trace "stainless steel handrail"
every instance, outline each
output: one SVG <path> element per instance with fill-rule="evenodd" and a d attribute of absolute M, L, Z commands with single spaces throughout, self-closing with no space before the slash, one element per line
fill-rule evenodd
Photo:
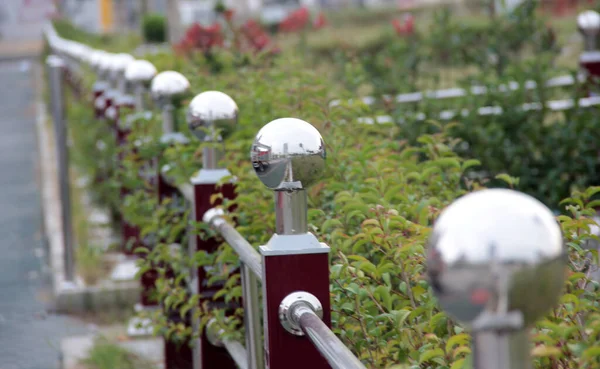
<path fill-rule="evenodd" d="M 247 359 L 247 352 L 244 346 L 240 342 L 231 340 L 223 340 L 223 345 L 237 365 L 241 369 L 249 369 Z"/>
<path fill-rule="evenodd" d="M 185 199 L 191 203 L 193 203 L 194 199 L 194 193 L 192 185 L 188 184 L 181 184 L 183 185 L 178 185 L 177 188 L 182 195 L 183 195 Z"/>
<path fill-rule="evenodd" d="M 247 240 L 231 225 L 222 217 L 224 213 L 222 209 L 214 208 L 207 211 L 203 217 L 204 222 L 210 225 L 221 234 L 221 235 L 239 256 L 241 261 L 253 272 L 259 281 L 262 281 L 263 275 L 262 260 L 261 256 Z"/>
<path fill-rule="evenodd" d="M 247 362 L 248 357 L 248 353 L 245 347 L 238 341 L 226 339 L 222 339 L 221 336 L 226 332 L 218 326 L 216 321 L 213 317 L 208 323 L 205 328 L 206 337 L 209 343 L 217 347 L 224 347 L 228 352 L 236 364 L 241 369 L 252 369 Z"/>
<path fill-rule="evenodd" d="M 333 369 L 367 369 L 345 345 L 327 326 L 311 308 L 311 307 L 305 304 L 299 304 L 293 310 L 292 315 L 302 330 Z"/>
<path fill-rule="evenodd" d="M 241 274 L 244 315 L 244 323 L 246 330 L 246 345 L 249 365 L 249 369 L 262 369 L 265 367 L 264 362 L 264 349 L 262 333 L 261 318 L 262 313 L 258 282 L 257 277 L 252 273 L 247 265 L 242 264 L 241 269 Z"/>
<path fill-rule="evenodd" d="M 477 96 L 487 93 L 488 88 L 484 86 L 472 86 L 469 90 L 460 88 L 452 88 L 420 92 L 405 93 L 394 96 L 385 95 L 381 97 L 384 100 L 393 100 L 397 103 L 414 103 L 426 99 L 433 99 L 438 100 L 468 96 L 469 94 Z M 545 82 L 545 87 L 565 87 L 573 85 L 577 82 L 581 82 L 586 81 L 584 77 L 580 75 L 575 79 L 570 74 L 552 78 Z M 520 83 L 512 81 L 506 85 L 502 84 L 497 87 L 500 92 L 506 92 L 510 90 L 514 91 L 520 89 Z M 373 105 L 377 100 L 377 98 L 370 96 L 359 98 L 365 105 Z M 536 81 L 529 80 L 524 83 L 524 90 L 530 90 L 535 89 L 537 85 Z M 330 107 L 338 106 L 343 102 L 338 99 L 330 102 Z M 354 100 L 352 99 L 346 101 L 350 103 Z"/>

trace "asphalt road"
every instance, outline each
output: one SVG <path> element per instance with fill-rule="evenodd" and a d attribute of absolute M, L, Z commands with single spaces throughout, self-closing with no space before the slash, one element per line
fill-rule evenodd
<path fill-rule="evenodd" d="M 38 155 L 35 129 L 36 115 L 36 101 L 33 63 L 25 61 L 0 62 L 0 295 L 0 369 L 54 369 L 59 367 L 59 350 L 61 338 L 87 331 L 86 325 L 77 320 L 63 316 L 53 315 L 51 309 L 49 269 L 46 264 L 47 254 L 43 240 L 41 202 L 36 168 Z"/>

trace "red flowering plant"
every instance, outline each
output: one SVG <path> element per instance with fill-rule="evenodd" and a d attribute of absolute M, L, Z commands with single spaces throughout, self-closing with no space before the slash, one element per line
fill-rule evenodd
<path fill-rule="evenodd" d="M 205 56 L 210 54 L 215 46 L 223 46 L 224 38 L 222 32 L 220 23 L 215 23 L 209 26 L 203 26 L 198 23 L 195 23 L 188 28 L 183 38 L 174 48 L 178 51 L 187 54 L 194 50 L 200 50 Z"/>
<path fill-rule="evenodd" d="M 326 18 L 324 14 L 322 12 L 318 14 L 313 23 L 313 29 L 318 30 L 327 26 L 328 23 Z"/>
<path fill-rule="evenodd" d="M 274 45 L 271 38 L 268 34 L 262 27 L 259 23 L 251 19 L 246 22 L 240 29 L 241 33 L 244 37 L 246 41 L 255 51 L 259 52 L 268 50 L 273 53 L 278 53 L 279 49 Z"/>
<path fill-rule="evenodd" d="M 309 11 L 306 7 L 302 7 L 292 12 L 278 24 L 278 31 L 281 33 L 295 33 L 300 35 L 299 45 L 301 50 L 306 50 L 306 34 L 309 28 L 316 30 L 323 28 L 327 25 L 327 21 L 323 13 L 319 13 L 311 24 Z"/>
<path fill-rule="evenodd" d="M 271 38 L 258 22 L 250 20 L 241 25 L 236 25 L 234 21 L 234 10 L 227 8 L 223 3 L 218 3 L 214 9 L 215 13 L 221 17 L 218 21 L 209 26 L 203 26 L 197 23 L 189 27 L 181 41 L 174 47 L 177 52 L 191 58 L 195 51 L 199 51 L 204 55 L 204 60 L 211 68 L 212 72 L 220 72 L 226 65 L 225 60 L 229 59 L 233 66 L 245 65 L 250 61 L 249 53 L 260 53 L 270 55 L 277 54 L 279 50 L 274 44 Z M 222 52 L 218 54 L 214 50 L 218 48 Z M 228 50 L 233 59 L 226 56 Z"/>
<path fill-rule="evenodd" d="M 247 20 L 245 23 L 238 27 L 235 26 L 233 21 L 234 11 L 225 7 L 223 4 L 215 6 L 215 11 L 223 17 L 224 22 L 230 30 L 233 37 L 232 45 L 238 54 L 243 54 L 250 50 L 253 52 L 268 52 L 272 54 L 278 53 L 278 49 L 274 44 L 271 38 L 268 34 L 258 22 L 252 19 Z"/>
<path fill-rule="evenodd" d="M 305 30 L 311 25 L 310 20 L 310 15 L 308 10 L 306 7 L 302 7 L 291 13 L 283 20 L 282 20 L 278 26 L 278 31 L 284 33 L 293 33 Z M 312 23 L 312 29 L 317 30 L 325 27 L 328 23 L 324 13 L 320 12 L 315 18 Z"/>
<path fill-rule="evenodd" d="M 398 36 L 408 36 L 414 34 L 414 26 L 415 20 L 413 14 L 406 14 L 401 22 L 399 19 L 392 19 L 392 24 Z"/>
<path fill-rule="evenodd" d="M 309 23 L 309 12 L 306 7 L 302 7 L 292 12 L 283 20 L 281 22 L 278 27 L 279 32 L 283 32 L 294 33 L 305 29 Z"/>

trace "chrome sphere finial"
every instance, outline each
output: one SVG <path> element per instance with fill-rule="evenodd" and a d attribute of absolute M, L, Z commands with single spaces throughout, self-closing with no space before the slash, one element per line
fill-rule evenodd
<path fill-rule="evenodd" d="M 558 301 L 565 278 L 566 255 L 561 230 L 551 211 L 539 201 L 528 195 L 516 191 L 503 189 L 488 189 L 469 194 L 457 200 L 442 212 L 435 224 L 429 246 L 428 263 L 428 272 L 433 290 L 442 308 L 450 315 L 473 330 L 484 329 L 490 317 L 518 317 L 516 325 L 506 329 L 522 329 L 529 326 L 544 314 Z"/>
<path fill-rule="evenodd" d="M 251 149 L 251 159 L 256 172 L 259 178 L 268 188 L 276 190 L 294 190 L 305 189 L 320 179 L 324 171 L 326 154 L 325 145 L 320 133 L 310 124 L 302 120 L 294 118 L 281 118 L 266 124 L 257 134 Z"/>
<path fill-rule="evenodd" d="M 128 65 L 135 60 L 131 55 L 123 53 L 119 53 L 121 54 L 116 54 L 111 58 L 110 71 L 112 78 L 122 78 L 123 75 Z"/>
<path fill-rule="evenodd" d="M 100 50 L 93 50 L 91 54 L 89 59 L 90 65 L 92 69 L 96 74 L 100 74 L 103 73 L 102 67 L 103 57 L 104 59 L 106 53 L 104 51 Z"/>
<path fill-rule="evenodd" d="M 125 70 L 125 77 L 129 83 L 142 85 L 148 87 L 151 81 L 155 76 L 157 72 L 155 66 L 151 63 L 145 60 L 135 60 L 127 65 L 127 67 Z"/>
<path fill-rule="evenodd" d="M 224 139 L 232 132 L 237 123 L 238 115 L 238 107 L 234 100 L 226 94 L 218 91 L 206 91 L 197 95 L 190 101 L 187 114 L 187 120 L 190 131 L 201 141 L 210 141 Z M 214 137 L 215 130 L 219 131 L 220 137 Z"/>
<path fill-rule="evenodd" d="M 587 36 L 596 36 L 600 31 L 600 15 L 597 11 L 589 10 L 583 12 L 578 15 L 577 20 L 577 25 L 580 32 Z"/>
<path fill-rule="evenodd" d="M 112 59 L 114 58 L 114 54 L 103 52 L 99 57 L 99 62 L 98 60 L 97 66 L 99 73 L 107 79 L 112 81 L 113 80 L 111 72 L 112 66 Z"/>
<path fill-rule="evenodd" d="M 151 82 L 151 95 L 159 105 L 173 104 L 177 100 L 183 97 L 189 90 L 190 84 L 186 77 L 179 73 L 174 71 L 165 71 L 156 75 Z"/>

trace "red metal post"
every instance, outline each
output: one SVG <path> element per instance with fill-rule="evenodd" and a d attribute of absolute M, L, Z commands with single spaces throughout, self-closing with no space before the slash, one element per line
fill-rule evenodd
<path fill-rule="evenodd" d="M 190 348 L 187 342 L 178 343 L 167 341 L 169 342 L 165 342 L 164 349 L 164 355 L 165 369 L 192 369 L 193 364 L 192 361 L 193 354 L 192 353 L 192 348 Z"/>
<path fill-rule="evenodd" d="M 133 100 L 117 96 L 116 99 L 113 95 L 110 99 L 106 99 L 108 105 L 109 100 L 111 105 L 107 109 L 106 114 L 107 118 L 111 120 L 113 129 L 114 129 L 117 146 L 121 149 L 127 144 L 127 138 L 130 133 L 130 129 L 123 127 L 120 123 L 120 117 L 123 109 L 134 109 Z M 130 224 L 126 221 L 122 219 L 121 226 L 122 240 L 121 251 L 128 256 L 133 256 L 135 248 L 141 246 L 140 231 L 137 226 Z M 126 188 L 121 186 L 120 195 L 123 200 L 130 191 Z M 117 158 L 117 164 L 118 166 L 123 159 L 123 152 L 119 151 Z M 132 243 L 131 247 L 128 247 L 128 243 Z"/>
<path fill-rule="evenodd" d="M 211 203 L 211 198 L 213 194 L 221 193 L 225 199 L 235 199 L 235 185 L 232 183 L 227 183 L 220 186 L 218 184 L 223 178 L 231 175 L 227 169 L 203 169 L 191 180 L 194 190 L 193 219 L 197 222 L 202 222 L 203 215 L 209 210 L 216 206 L 220 205 L 222 202 L 219 198 L 215 203 Z M 225 348 L 215 346 L 209 342 L 204 330 L 197 345 L 196 360 L 200 360 L 199 367 L 205 369 L 233 369 L 238 368 Z M 213 295 L 222 287 L 218 286 L 208 286 L 208 276 L 203 266 L 197 269 L 197 281 L 196 285 L 197 291 L 200 297 L 200 306 L 206 302 L 213 302 Z M 215 238 L 205 239 L 195 236 L 196 250 L 211 253 L 215 252 L 222 242 Z"/>
<path fill-rule="evenodd" d="M 106 103 L 105 100 L 105 94 L 108 90 L 108 86 L 104 81 L 99 81 L 94 84 L 93 89 L 93 97 L 92 101 L 94 109 L 94 115 L 96 119 L 100 119 L 104 117 L 104 112 Z"/>
<path fill-rule="evenodd" d="M 580 65 L 587 75 L 588 93 L 593 93 L 593 86 L 597 84 L 600 79 L 600 51 L 586 51 L 581 54 L 580 60 Z"/>
<path fill-rule="evenodd" d="M 269 369 L 330 369 L 326 361 L 307 338 L 293 335 L 284 329 L 279 320 L 279 307 L 283 299 L 290 294 L 297 291 L 302 291 L 310 293 L 317 297 L 323 306 L 323 321 L 327 326 L 331 326 L 329 279 L 329 260 L 328 256 L 329 248 L 318 243 L 315 237 L 311 233 L 303 235 L 275 235 L 266 246 L 261 246 L 260 251 L 263 256 L 263 285 L 265 341 L 265 360 Z"/>
<path fill-rule="evenodd" d="M 193 369 L 193 353 L 192 349 L 187 341 L 177 340 L 179 341 L 171 340 L 165 340 L 164 349 L 164 369 Z M 190 325 L 191 317 L 189 313 L 182 317 L 178 310 L 167 310 L 163 312 L 168 318 L 171 324 L 179 324 Z M 166 278 L 175 278 L 175 275 L 171 269 L 167 267 Z"/>

